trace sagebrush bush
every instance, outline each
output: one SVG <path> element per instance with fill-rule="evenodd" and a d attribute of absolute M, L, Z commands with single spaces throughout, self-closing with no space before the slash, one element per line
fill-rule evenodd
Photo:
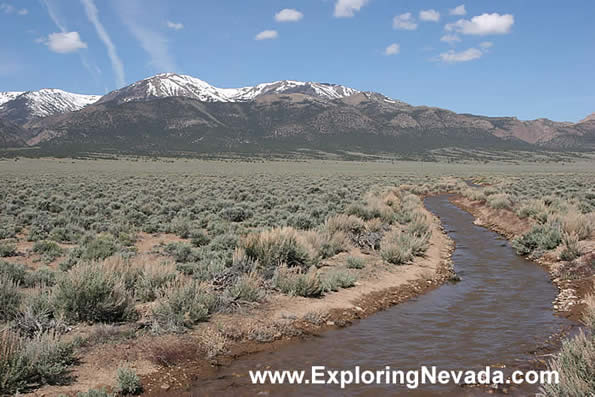
<path fill-rule="evenodd" d="M 283 263 L 290 267 L 297 267 L 306 268 L 312 263 L 312 259 L 308 252 L 308 248 L 300 238 L 296 230 L 288 227 L 267 230 L 257 233 L 250 233 L 241 241 L 240 245 L 243 249 L 248 257 L 257 260 L 265 277 L 271 277 L 278 266 Z"/>
<path fill-rule="evenodd" d="M 41 255 L 43 260 L 47 263 L 52 262 L 64 254 L 64 250 L 54 241 L 43 240 L 41 241 L 37 241 L 33 246 L 33 251 L 36 253 Z"/>
<path fill-rule="evenodd" d="M 333 269 L 325 274 L 322 278 L 322 284 L 323 292 L 333 291 L 337 291 L 341 288 L 349 288 L 354 286 L 357 279 L 353 274 L 348 271 L 341 269 Z"/>
<path fill-rule="evenodd" d="M 513 248 L 521 255 L 529 255 L 535 253 L 540 254 L 542 251 L 556 248 L 562 241 L 562 236 L 560 226 L 554 223 L 549 223 L 545 224 L 540 224 L 533 226 L 531 230 L 523 235 L 514 239 L 512 243 Z"/>
<path fill-rule="evenodd" d="M 352 215 L 339 214 L 335 216 L 329 217 L 326 221 L 325 228 L 331 235 L 337 232 L 342 232 L 346 233 L 350 235 L 358 235 L 362 233 L 366 230 L 366 224 L 364 220 L 356 216 Z"/>
<path fill-rule="evenodd" d="M 361 257 L 349 256 L 346 260 L 347 267 L 351 269 L 363 269 L 366 265 L 366 261 L 365 259 Z"/>
<path fill-rule="evenodd" d="M 380 244 L 380 253 L 382 258 L 389 263 L 400 265 L 410 262 L 414 257 L 423 255 L 427 250 L 429 243 L 430 233 L 428 232 L 421 235 L 415 235 L 397 230 L 385 235 Z"/>
<path fill-rule="evenodd" d="M 265 296 L 265 292 L 262 279 L 256 271 L 250 272 L 252 273 L 242 275 L 235 281 L 233 285 L 226 289 L 225 294 L 228 300 L 240 302 L 261 302 Z"/>
<path fill-rule="evenodd" d="M 23 296 L 20 290 L 17 282 L 6 274 L 0 274 L 0 321 L 8 321 L 14 318 L 14 317 L 23 298 Z"/>
<path fill-rule="evenodd" d="M 100 263 L 94 262 L 80 263 L 74 267 L 60 279 L 54 288 L 54 301 L 57 310 L 62 313 L 68 320 L 78 322 L 114 322 L 125 321 L 135 317 L 135 313 L 132 298 L 126 289 L 124 283 L 119 275 L 105 270 Z"/>
<path fill-rule="evenodd" d="M 140 379 L 134 370 L 127 367 L 121 367 L 117 369 L 117 379 L 116 391 L 123 395 L 136 395 L 141 393 L 143 389 Z"/>
<path fill-rule="evenodd" d="M 490 195 L 487 198 L 487 205 L 495 209 L 511 209 L 513 204 L 512 200 L 510 195 L 505 193 L 500 193 L 496 194 Z"/>
<path fill-rule="evenodd" d="M 0 394 L 11 394 L 25 390 L 32 385 L 57 384 L 62 383 L 69 379 L 69 369 L 76 361 L 72 344 L 61 342 L 55 333 L 46 333 L 38 335 L 31 339 L 23 337 L 16 333 L 9 330 L 2 330 L 0 334 Z"/>
<path fill-rule="evenodd" d="M 590 238 L 595 231 L 595 214 L 583 214 L 574 210 L 563 215 L 561 218 L 562 229 L 568 234 L 573 234 L 580 240 L 585 240 Z"/>
<path fill-rule="evenodd" d="M 16 245 L 11 243 L 7 242 L 0 241 L 0 257 L 11 257 L 16 255 L 17 253 Z"/>
<path fill-rule="evenodd" d="M 287 266 L 283 265 L 276 269 L 272 280 L 275 288 L 286 294 L 294 296 L 311 297 L 318 297 L 322 295 L 324 291 L 321 279 L 318 273 L 313 267 L 308 271 L 304 273 L 299 271 L 298 269 L 289 269 Z"/>
<path fill-rule="evenodd" d="M 578 237 L 574 234 L 567 234 L 565 233 L 563 237 L 563 248 L 560 254 L 559 259 L 566 261 L 571 261 L 575 259 L 580 256 L 580 252 L 578 244 Z"/>
<path fill-rule="evenodd" d="M 205 285 L 197 281 L 187 281 L 182 279 L 178 279 L 173 282 L 167 288 L 163 290 L 157 304 L 153 309 L 154 330 L 157 332 L 183 332 L 186 328 L 190 328 L 197 323 L 208 320 L 210 314 L 215 310 L 217 303 L 217 298 L 213 292 Z"/>

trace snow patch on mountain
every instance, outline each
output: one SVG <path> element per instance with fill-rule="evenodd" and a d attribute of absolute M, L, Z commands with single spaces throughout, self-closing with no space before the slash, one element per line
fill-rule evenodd
<path fill-rule="evenodd" d="M 270 94 L 284 94 L 299 93 L 326 99 L 337 99 L 360 93 L 357 90 L 343 86 L 323 83 L 305 82 L 286 80 L 239 88 L 219 88 L 197 78 L 191 76 L 172 73 L 164 73 L 153 76 L 112 92 L 101 98 L 97 103 L 102 103 L 114 100 L 120 103 L 166 97 L 187 97 L 207 102 L 239 102 L 250 101 L 260 96 Z"/>
<path fill-rule="evenodd" d="M 32 91 L 26 92 L 18 96 L 13 100 L 24 100 L 28 109 L 33 117 L 45 117 L 56 114 L 79 110 L 88 105 L 94 103 L 102 97 L 98 95 L 87 95 L 71 93 L 58 89 L 43 89 L 36 91 Z"/>
<path fill-rule="evenodd" d="M 0 92 L 0 107 L 5 103 L 14 99 L 18 96 L 24 93 L 22 92 L 14 92 L 7 91 L 9 92 Z"/>

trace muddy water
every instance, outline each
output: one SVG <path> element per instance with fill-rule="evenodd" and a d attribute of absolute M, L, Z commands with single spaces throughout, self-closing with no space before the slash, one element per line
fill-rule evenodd
<path fill-rule="evenodd" d="M 441 369 L 482 369 L 486 365 L 511 364 L 528 361 L 530 350 L 566 325 L 565 321 L 553 315 L 551 305 L 556 293 L 545 272 L 536 265 L 516 255 L 507 242 L 494 232 L 473 224 L 473 217 L 450 203 L 446 195 L 425 199 L 425 206 L 440 218 L 448 234 L 456 243 L 453 259 L 455 269 L 462 281 L 445 285 L 426 294 L 362 320 L 347 328 L 326 332 L 322 336 L 287 346 L 278 351 L 254 354 L 237 360 L 229 367 L 220 369 L 217 379 L 200 379 L 192 390 L 192 395 L 219 395 L 250 396 L 254 395 L 287 396 L 363 396 L 404 395 L 421 396 L 482 395 L 486 393 L 475 388 L 462 388 L 456 385 L 424 386 L 414 392 L 403 386 L 353 385 L 342 391 L 338 386 L 300 385 L 251 385 L 248 371 L 260 368 L 281 369 L 304 369 L 309 371 L 313 364 L 340 370 L 359 366 L 365 369 L 379 370 L 388 365 L 393 369 L 415 369 L 423 365 L 434 365 Z M 521 395 L 532 395 L 536 388 L 525 388 L 516 392 Z"/>

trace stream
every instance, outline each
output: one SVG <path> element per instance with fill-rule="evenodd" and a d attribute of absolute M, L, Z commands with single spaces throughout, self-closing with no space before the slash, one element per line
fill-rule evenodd
<path fill-rule="evenodd" d="M 258 369 L 304 369 L 309 373 L 311 365 L 322 365 L 336 370 L 351 369 L 358 365 L 363 369 L 379 370 L 389 366 L 393 369 L 418 369 L 421 365 L 436 366 L 440 369 L 483 369 L 488 365 L 527 363 L 531 357 L 530 352 L 549 337 L 571 323 L 554 315 L 551 302 L 556 298 L 556 288 L 550 283 L 547 273 L 537 265 L 517 255 L 506 240 L 494 232 L 473 224 L 473 216 L 450 203 L 448 194 L 426 198 L 424 203 L 427 209 L 439 217 L 446 231 L 457 245 L 452 257 L 455 270 L 462 280 L 456 283 L 448 283 L 425 294 L 356 322 L 352 326 L 326 332 L 321 336 L 286 345 L 275 351 L 258 353 L 239 358 L 229 366 L 220 368 L 215 378 L 201 379 L 190 389 L 193 396 L 253 396 L 257 395 L 282 396 L 466 396 L 487 395 L 485 389 L 464 387 L 455 384 L 441 385 L 421 385 L 417 390 L 410 390 L 404 385 L 350 385 L 343 390 L 337 385 L 252 385 L 247 371 Z M 538 386 L 525 386 L 512 392 L 518 395 L 534 395 Z"/>

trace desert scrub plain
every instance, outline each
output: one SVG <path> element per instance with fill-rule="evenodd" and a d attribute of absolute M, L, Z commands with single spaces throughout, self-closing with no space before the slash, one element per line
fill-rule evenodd
<path fill-rule="evenodd" d="M 389 289 L 392 273 L 406 281 L 420 279 L 431 284 L 439 266 L 413 269 L 437 242 L 448 246 L 433 217 L 422 207 L 422 196 L 439 192 L 460 193 L 459 198 L 479 220 L 498 228 L 489 216 L 511 220 L 499 229 L 513 238 L 518 253 L 547 261 L 563 293 L 563 309 L 587 314 L 587 296 L 593 285 L 593 213 L 595 198 L 592 162 L 562 164 L 448 164 L 401 162 L 276 161 L 272 162 L 125 159 L 117 160 L 24 159 L 0 161 L 0 392 L 7 394 L 41 389 L 47 395 L 78 392 L 102 396 L 101 386 L 114 393 L 135 394 L 142 392 L 140 377 L 198 359 L 213 360 L 229 351 L 234 344 L 268 343 L 305 333 L 309 328 L 336 322 L 323 302 L 339 302 L 342 292 L 373 285 Z M 577 368 L 594 351 L 582 347 Z M 299 315 L 270 316 L 292 306 Z M 485 186 L 470 187 L 463 181 L 470 179 Z M 439 262 L 445 253 L 441 251 L 432 261 Z"/>

